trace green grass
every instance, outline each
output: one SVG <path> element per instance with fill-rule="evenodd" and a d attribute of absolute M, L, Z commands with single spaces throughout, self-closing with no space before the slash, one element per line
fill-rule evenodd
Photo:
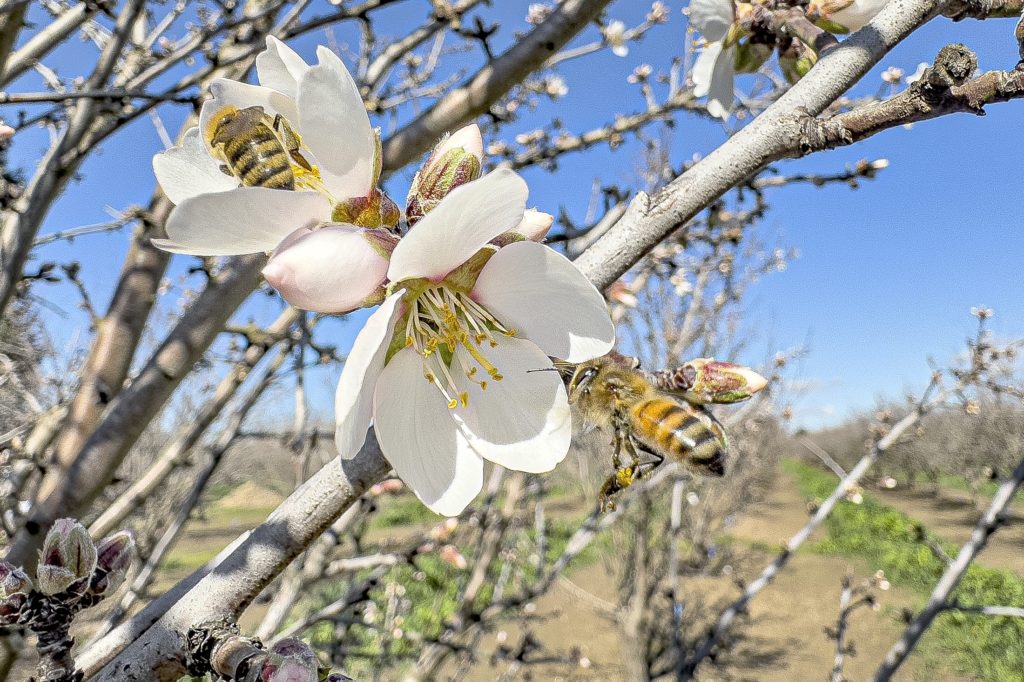
<path fill-rule="evenodd" d="M 924 599 L 931 591 L 947 567 L 918 538 L 921 524 L 896 509 L 879 503 L 868 494 L 861 505 L 841 501 L 825 523 L 829 535 L 814 548 L 821 553 L 862 558 L 870 567 L 883 569 L 892 584 L 911 588 Z M 960 671 L 986 681 L 999 682 L 1022 682 L 1024 674 L 1024 619 L 948 612 L 936 618 L 928 637 L 929 658 L 933 665 L 943 658 Z M 1024 607 L 1024 580 L 1012 572 L 987 568 L 975 563 L 968 569 L 953 597 L 965 605 L 995 605 Z M 783 463 L 785 470 L 796 479 L 800 492 L 807 497 L 823 499 L 835 488 L 836 480 L 833 475 L 793 460 Z M 944 543 L 948 553 L 955 555 L 958 548 Z"/>

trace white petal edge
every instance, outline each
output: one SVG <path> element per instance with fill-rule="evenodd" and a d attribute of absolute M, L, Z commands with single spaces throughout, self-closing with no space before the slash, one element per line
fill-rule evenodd
<path fill-rule="evenodd" d="M 725 120 L 729 117 L 735 98 L 735 48 L 731 47 L 722 51 L 715 63 L 708 94 L 708 112 L 713 116 Z"/>
<path fill-rule="evenodd" d="M 369 317 L 357 336 L 348 355 L 336 390 L 335 403 L 336 428 L 334 441 L 342 459 L 350 459 L 356 456 L 365 441 L 367 430 L 372 419 L 374 387 L 383 367 L 387 349 L 393 334 L 395 325 L 402 312 L 400 304 L 405 293 L 404 289 L 393 294 Z"/>
<path fill-rule="evenodd" d="M 456 382 L 469 396 L 466 406 L 454 411 L 472 447 L 482 457 L 510 469 L 533 473 L 550 471 L 565 458 L 569 448 L 572 434 L 570 410 L 565 387 L 558 372 L 549 371 L 532 371 L 552 368 L 551 360 L 537 346 L 527 340 L 498 336 L 496 347 L 482 349 L 485 355 L 499 370 L 504 378 L 500 381 L 489 380 L 485 390 L 461 373 L 452 372 Z M 470 356 L 460 347 L 458 351 L 469 367 L 473 364 Z"/>
<path fill-rule="evenodd" d="M 505 325 L 513 328 L 538 346 L 547 355 L 571 362 L 579 362 L 606 354 L 614 346 L 615 330 L 602 295 L 569 260 L 545 245 L 523 240 L 502 248 L 490 259 L 481 272 L 471 295 Z"/>
<path fill-rule="evenodd" d="M 210 91 L 213 97 L 204 103 L 200 112 L 200 129 L 204 134 L 208 133 L 209 124 L 214 115 L 224 108 L 230 106 L 240 110 L 255 106 L 262 107 L 264 113 L 272 116 L 278 113 L 294 126 L 298 119 L 297 109 L 293 99 L 273 89 L 239 82 L 227 79 L 215 79 L 210 86 Z"/>
<path fill-rule="evenodd" d="M 204 256 L 235 255 L 272 251 L 286 237 L 297 229 L 328 219 L 330 214 L 330 204 L 324 196 L 316 192 L 297 192 L 258 187 L 240 187 L 225 192 L 198 195 L 187 199 L 173 209 L 166 223 L 167 240 L 152 240 L 160 248 L 173 252 Z"/>
<path fill-rule="evenodd" d="M 716 62 L 722 51 L 724 44 L 720 41 L 706 43 L 696 59 L 691 74 L 694 85 L 693 95 L 698 98 L 706 96 L 710 89 Z"/>
<path fill-rule="evenodd" d="M 383 453 L 401 478 L 431 510 L 447 516 L 455 516 L 462 512 L 481 490 L 483 481 L 483 461 L 470 445 L 452 417 L 444 398 L 435 386 L 427 382 L 423 376 L 422 357 L 409 347 L 396 353 L 379 376 L 374 393 L 374 429 Z"/>
<path fill-rule="evenodd" d="M 366 196 L 371 188 L 376 143 L 365 108 L 357 86 L 340 58 L 322 45 L 317 51 L 320 62 L 303 74 L 298 86 L 299 131 L 303 140 L 320 162 L 320 172 L 325 183 L 337 200 Z"/>
<path fill-rule="evenodd" d="M 206 193 L 223 192 L 238 186 L 238 180 L 220 170 L 220 163 L 211 157 L 203 141 L 198 126 L 185 131 L 180 145 L 156 154 L 153 159 L 153 169 L 162 190 L 171 202 L 178 204 L 191 197 Z"/>
<path fill-rule="evenodd" d="M 262 86 L 276 90 L 293 99 L 297 97 L 297 83 L 309 66 L 298 54 L 283 42 L 273 36 L 267 36 L 266 43 L 266 49 L 256 56 L 256 68 L 259 81 Z"/>
<path fill-rule="evenodd" d="M 691 25 L 699 31 L 703 38 L 709 42 L 721 41 L 725 36 L 733 20 L 733 0 L 692 0 L 689 6 L 689 20 Z"/>
<path fill-rule="evenodd" d="M 263 272 L 265 278 L 290 304 L 309 311 L 335 314 L 349 312 L 365 305 L 365 301 L 376 292 L 385 279 L 389 260 L 372 247 L 364 235 L 366 229 L 354 226 L 338 224 L 320 228 L 313 231 L 302 229 L 286 238 L 271 257 Z"/>
<path fill-rule="evenodd" d="M 392 255 L 389 277 L 393 282 L 422 277 L 439 281 L 473 255 L 493 238 L 517 226 L 523 218 L 529 189 L 524 180 L 512 170 L 502 168 L 495 170 L 479 179 L 457 188 L 448 194 L 440 203 L 415 225 L 399 243 Z"/>

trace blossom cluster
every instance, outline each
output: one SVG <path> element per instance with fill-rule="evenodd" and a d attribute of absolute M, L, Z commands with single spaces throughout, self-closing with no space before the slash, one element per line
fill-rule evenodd
<path fill-rule="evenodd" d="M 444 515 L 458 515 L 481 490 L 484 459 L 521 472 L 549 472 L 568 452 L 571 430 L 567 393 L 556 371 L 551 358 L 575 363 L 607 353 L 614 343 L 614 331 L 602 294 L 563 256 L 541 243 L 554 218 L 527 207 L 528 187 L 518 174 L 504 167 L 483 175 L 483 141 L 478 126 L 470 125 L 441 140 L 414 178 L 403 211 L 378 187 L 382 166 L 381 137 L 371 126 L 354 80 L 336 54 L 321 47 L 312 66 L 281 42 L 271 37 L 256 60 L 259 86 L 217 79 L 196 126 L 185 133 L 180 145 L 155 156 L 154 169 L 163 190 L 176 205 L 166 223 L 167 240 L 154 240 L 164 250 L 204 256 L 271 252 L 263 275 L 285 300 L 302 309 L 336 314 L 379 304 L 358 335 L 346 361 L 336 394 L 336 444 L 343 459 L 356 456 L 372 422 L 381 450 L 398 474 L 427 506 Z"/>
<path fill-rule="evenodd" d="M 818 58 L 812 47 L 795 38 L 767 35 L 765 23 L 766 14 L 762 5 L 732 0 L 691 0 L 687 10 L 691 28 L 700 33 L 703 42 L 691 73 L 696 98 L 707 97 L 707 110 L 710 115 L 724 120 L 729 117 L 735 98 L 734 86 L 736 74 L 756 72 L 765 63 L 775 48 L 779 54 L 779 66 L 788 80 L 794 82 L 807 73 Z M 857 31 L 865 25 L 884 7 L 888 0 L 823 0 L 809 3 L 805 9 L 809 19 L 815 20 L 823 29 L 838 33 Z"/>

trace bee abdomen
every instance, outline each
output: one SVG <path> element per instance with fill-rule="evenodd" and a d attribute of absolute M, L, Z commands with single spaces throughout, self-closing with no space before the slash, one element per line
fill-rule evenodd
<path fill-rule="evenodd" d="M 646 435 L 647 444 L 660 455 L 683 463 L 694 470 L 705 475 L 720 475 L 724 474 L 725 456 L 724 434 L 714 422 L 670 400 L 664 399 L 652 399 L 640 403 L 632 410 L 639 431 Z"/>
<path fill-rule="evenodd" d="M 255 186 L 290 190 L 294 189 L 294 175 L 285 149 L 272 130 L 261 125 L 231 139 L 224 147 L 224 154 L 232 173 L 246 186 Z"/>

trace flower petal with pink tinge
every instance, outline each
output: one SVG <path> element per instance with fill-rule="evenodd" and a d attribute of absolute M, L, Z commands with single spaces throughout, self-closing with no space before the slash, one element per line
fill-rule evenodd
<path fill-rule="evenodd" d="M 264 278 L 290 303 L 302 309 L 324 313 L 345 313 L 362 306 L 365 300 L 379 288 L 386 276 L 388 260 L 372 247 L 364 236 L 365 229 L 349 225 L 339 225 L 322 228 L 297 235 L 276 251 L 263 271 Z"/>

